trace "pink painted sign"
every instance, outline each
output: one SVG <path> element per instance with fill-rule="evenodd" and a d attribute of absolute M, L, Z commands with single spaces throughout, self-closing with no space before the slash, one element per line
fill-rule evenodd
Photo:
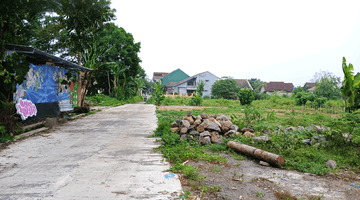
<path fill-rule="evenodd" d="M 37 113 L 37 109 L 35 105 L 29 100 L 19 98 L 17 104 L 16 103 L 17 114 L 19 114 L 23 120 L 27 119 L 28 117 L 35 116 Z"/>

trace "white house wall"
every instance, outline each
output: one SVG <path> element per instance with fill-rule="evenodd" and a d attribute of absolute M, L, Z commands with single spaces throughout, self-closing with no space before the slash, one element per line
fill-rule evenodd
<path fill-rule="evenodd" d="M 195 90 L 200 81 L 204 81 L 205 84 L 204 89 L 203 96 L 207 96 L 211 97 L 211 88 L 215 81 L 218 80 L 218 77 L 209 72 L 205 72 L 196 76 L 195 76 L 189 80 L 182 83 L 178 85 L 173 86 L 171 92 L 175 92 L 179 94 L 180 94 L 181 91 L 182 95 L 184 95 L 186 94 L 188 90 Z M 186 84 L 188 84 L 187 82 L 192 80 L 195 79 L 196 79 L 196 85 L 189 86 Z"/>
<path fill-rule="evenodd" d="M 185 95 L 186 93 L 186 89 L 187 83 L 185 82 L 183 83 L 182 83 L 178 85 L 174 86 L 174 88 L 173 92 L 175 92 L 179 94 L 180 94 L 181 91 L 182 95 Z"/>
<path fill-rule="evenodd" d="M 218 77 L 209 72 L 205 72 L 203 73 L 198 75 L 196 81 L 198 85 L 201 80 L 204 81 L 205 85 L 203 95 L 204 96 L 208 95 L 207 96 L 211 97 L 211 88 L 213 84 L 214 84 L 217 79 L 218 81 Z"/>

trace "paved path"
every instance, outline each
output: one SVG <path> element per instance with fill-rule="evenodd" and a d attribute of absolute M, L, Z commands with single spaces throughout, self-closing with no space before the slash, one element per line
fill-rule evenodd
<path fill-rule="evenodd" d="M 169 164 L 162 161 L 162 155 L 151 151 L 158 146 L 155 142 L 155 138 L 147 138 L 156 127 L 155 107 L 153 105 L 133 104 L 106 109 L 101 112 L 62 125 L 60 129 L 51 133 L 26 139 L 11 145 L 6 149 L 0 152 L 0 199 L 60 199 L 64 200 L 73 199 L 173 199 L 179 196 L 182 189 L 178 176 L 172 177 L 165 170 L 169 169 Z"/>

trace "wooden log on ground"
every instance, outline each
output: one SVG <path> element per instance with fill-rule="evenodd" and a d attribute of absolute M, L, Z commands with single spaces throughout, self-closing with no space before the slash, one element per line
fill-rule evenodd
<path fill-rule="evenodd" d="M 284 158 L 281 156 L 265 151 L 261 149 L 256 148 L 248 145 L 238 143 L 233 141 L 229 141 L 227 144 L 227 146 L 235 150 L 244 154 L 252 156 L 260 160 L 266 161 L 267 162 L 273 165 L 280 166 L 282 166 L 284 163 Z"/>

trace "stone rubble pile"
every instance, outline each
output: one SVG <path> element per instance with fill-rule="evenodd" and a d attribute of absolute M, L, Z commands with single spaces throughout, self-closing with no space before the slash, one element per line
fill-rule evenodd
<path fill-rule="evenodd" d="M 194 116 L 190 111 L 182 120 L 178 119 L 171 124 L 171 131 L 180 135 L 180 139 L 181 141 L 185 140 L 189 141 L 198 138 L 199 142 L 203 144 L 210 144 L 215 143 L 222 144 L 223 142 L 222 137 L 229 137 L 233 135 L 241 135 L 245 137 L 253 137 L 255 141 L 262 142 L 266 142 L 272 138 L 267 135 L 272 134 L 269 129 L 262 130 L 262 133 L 266 135 L 256 137 L 254 129 L 248 127 L 242 128 L 240 131 L 238 126 L 233 124 L 225 115 L 221 114 L 218 116 L 215 114 L 210 114 L 202 113 L 198 116 Z M 329 129 L 324 126 L 312 125 L 306 127 L 301 126 L 295 127 L 292 126 L 278 129 L 273 132 L 279 134 L 296 130 L 305 130 L 320 134 Z M 306 139 L 301 141 L 306 144 L 312 145 L 316 143 L 322 142 L 326 141 L 323 135 L 318 135 L 321 137 L 314 136 L 311 138 L 304 138 Z"/>
<path fill-rule="evenodd" d="M 204 113 L 199 114 L 201 115 L 195 116 L 190 112 L 185 116 L 183 120 L 178 119 L 171 124 L 171 131 L 180 134 L 180 141 L 187 140 L 193 140 L 197 134 L 199 141 L 203 144 L 218 143 L 222 145 L 223 141 L 222 137 L 229 137 L 233 135 L 239 135 L 239 126 L 235 125 L 224 115 L 217 116 L 216 114 L 211 114 L 211 115 Z M 189 136 L 186 135 L 189 134 Z"/>

